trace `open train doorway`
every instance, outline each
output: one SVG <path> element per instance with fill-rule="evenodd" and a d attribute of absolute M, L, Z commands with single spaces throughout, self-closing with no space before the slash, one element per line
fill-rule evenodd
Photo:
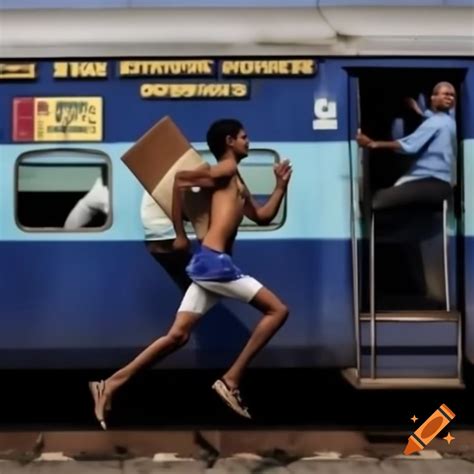
<path fill-rule="evenodd" d="M 451 236 L 449 248 L 449 295 L 445 287 L 445 274 L 442 247 L 442 222 L 438 222 L 440 215 L 422 209 L 418 212 L 409 209 L 380 216 L 376 232 L 375 267 L 376 281 L 375 306 L 381 310 L 440 310 L 445 308 L 448 298 L 450 307 L 456 307 L 458 296 L 456 289 L 456 248 L 457 222 L 456 217 L 461 198 L 460 188 L 457 184 L 462 182 L 461 169 L 462 156 L 458 156 L 453 173 L 454 186 L 452 198 L 449 203 L 449 212 L 448 232 Z M 359 87 L 360 127 L 364 133 L 377 140 L 395 140 L 411 134 L 425 119 L 430 106 L 430 98 L 433 87 L 442 80 L 453 84 L 459 97 L 463 78 L 463 70 L 431 69 L 366 69 L 358 75 Z M 364 226 L 369 236 L 370 204 L 376 191 L 391 186 L 408 171 L 416 157 L 387 150 L 364 150 L 363 182 L 364 192 L 362 205 Z M 370 303 L 369 252 L 365 252 L 363 268 L 362 310 L 369 310 Z M 458 142 L 460 138 L 462 110 L 459 104 L 450 112 L 458 124 Z"/>
<path fill-rule="evenodd" d="M 463 285 L 457 284 L 462 276 L 458 226 L 462 195 L 462 154 L 458 152 L 452 171 L 454 185 L 452 196 L 437 206 L 390 209 L 386 212 L 375 212 L 372 205 L 375 192 L 393 186 L 409 169 L 416 158 L 390 150 L 351 148 L 357 155 L 353 172 L 359 187 L 354 192 L 353 234 L 355 257 L 354 291 L 357 296 L 357 375 L 359 380 L 366 378 L 369 382 L 407 385 L 432 383 L 436 386 L 461 386 L 461 313 L 458 309 Z M 460 97 L 466 70 L 442 68 L 355 68 L 349 70 L 351 89 L 351 116 L 363 133 L 378 141 L 393 141 L 412 134 L 430 114 L 430 100 L 433 87 L 440 82 L 450 82 Z M 457 142 L 461 142 L 462 101 L 458 100 L 455 107 L 449 112 L 457 124 Z M 427 342 L 448 337 L 449 341 Z"/>

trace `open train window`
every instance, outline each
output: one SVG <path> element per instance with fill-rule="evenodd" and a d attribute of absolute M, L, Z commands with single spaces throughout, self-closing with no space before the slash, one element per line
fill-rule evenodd
<path fill-rule="evenodd" d="M 253 197 L 259 204 L 264 204 L 272 194 L 275 187 L 275 176 L 273 170 L 274 165 L 280 161 L 280 158 L 276 151 L 268 149 L 252 149 L 244 160 L 240 163 L 239 168 L 240 173 L 245 183 Z M 242 221 L 238 230 L 274 230 L 280 227 L 284 224 L 286 217 L 286 194 L 277 214 L 269 226 L 259 226 L 245 216 Z M 209 150 L 198 150 L 202 157 L 212 165 L 216 162 L 214 157 Z"/>
<path fill-rule="evenodd" d="M 59 149 L 45 149 L 25 152 L 18 157 L 16 169 L 16 223 L 22 230 L 37 232 L 52 231 L 57 232 L 102 231 L 110 227 L 112 220 L 111 209 L 110 168 L 110 159 L 105 153 L 95 150 L 57 148 Z"/>

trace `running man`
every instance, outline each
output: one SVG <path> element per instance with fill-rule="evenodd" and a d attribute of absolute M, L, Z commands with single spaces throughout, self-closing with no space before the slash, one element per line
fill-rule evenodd
<path fill-rule="evenodd" d="M 189 249 L 189 241 L 184 230 L 182 210 L 182 194 L 185 189 L 196 186 L 212 189 L 209 229 L 187 268 L 188 275 L 193 282 L 188 289 L 177 312 L 175 319 L 167 334 L 156 340 L 127 365 L 105 380 L 89 383 L 95 401 L 95 414 L 102 427 L 106 429 L 104 412 L 110 408 L 110 402 L 115 391 L 144 367 L 184 346 L 189 339 L 191 331 L 200 319 L 222 296 L 237 299 L 250 304 L 263 314 L 242 351 L 228 370 L 212 387 L 223 400 L 236 412 L 243 417 L 252 418 L 240 397 L 239 386 L 244 372 L 250 362 L 284 323 L 289 313 L 287 306 L 273 293 L 252 277 L 244 274 L 234 264 L 231 256 L 233 244 L 240 224 L 245 215 L 259 225 L 269 225 L 276 215 L 286 192 L 292 172 L 290 162 L 284 161 L 274 166 L 276 185 L 271 196 L 263 206 L 259 206 L 251 196 L 238 171 L 238 163 L 248 155 L 249 140 L 241 123 L 233 119 L 223 119 L 212 124 L 207 133 L 207 142 L 218 163 L 213 166 L 205 165 L 196 170 L 178 172 L 175 177 L 172 214 L 176 235 L 174 246 L 176 251 Z"/>

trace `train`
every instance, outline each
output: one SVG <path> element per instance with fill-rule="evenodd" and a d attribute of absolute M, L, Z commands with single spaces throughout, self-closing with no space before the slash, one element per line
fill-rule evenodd
<path fill-rule="evenodd" d="M 258 200 L 265 201 L 274 187 L 273 164 L 288 157 L 294 170 L 282 208 L 270 226 L 259 227 L 244 219 L 235 244 L 235 262 L 280 296 L 291 310 L 286 324 L 252 363 L 252 367 L 291 368 L 331 368 L 342 371 L 357 388 L 464 387 L 463 370 L 474 363 L 474 68 L 468 4 L 456 1 L 440 9 L 426 1 L 416 9 L 388 2 L 380 8 L 368 2 L 317 2 L 317 9 L 302 0 L 290 8 L 256 8 L 243 16 L 237 8 L 127 10 L 123 8 L 68 10 L 3 10 L 6 40 L 0 50 L 0 315 L 0 369 L 114 368 L 124 363 L 169 328 L 183 295 L 164 269 L 150 256 L 140 212 L 144 189 L 120 159 L 161 117 L 170 116 L 201 155 L 212 163 L 205 139 L 207 129 L 214 120 L 232 117 L 242 122 L 250 138 L 250 154 L 241 164 L 241 174 Z M 375 190 L 391 185 L 410 162 L 391 153 L 380 157 L 358 148 L 355 139 L 358 128 L 381 140 L 412 132 L 422 119 L 405 106 L 408 97 L 426 109 L 433 86 L 442 80 L 452 82 L 458 95 L 454 113 L 458 136 L 457 179 L 452 198 L 440 212 L 427 211 L 420 219 L 401 219 L 430 232 L 415 241 L 376 242 L 376 286 L 370 282 L 370 213 L 366 207 Z M 253 308 L 225 299 L 204 317 L 186 347 L 158 364 L 157 368 L 213 368 L 227 365 L 243 345 L 259 317 Z M 63 226 L 74 204 L 85 196 L 99 178 L 105 185 L 109 206 L 102 218 L 78 229 Z M 422 12 L 432 19 L 412 31 L 399 31 L 407 19 Z M 207 16 L 216 20 L 212 29 L 202 23 Z M 428 279 L 440 290 L 427 294 Z M 126 19 L 133 14 L 133 27 Z"/>

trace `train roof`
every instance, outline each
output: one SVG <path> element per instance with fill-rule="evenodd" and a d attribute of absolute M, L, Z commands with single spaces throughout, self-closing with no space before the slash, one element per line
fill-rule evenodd
<path fill-rule="evenodd" d="M 53 0 L 3 0 L 0 4 L 0 27 L 2 31 L 0 46 L 0 58 L 38 57 L 96 57 L 113 56 L 288 55 L 365 56 L 474 56 L 474 11 L 471 0 L 216 0 L 198 0 L 178 0 L 83 0 L 79 9 L 77 1 Z"/>

